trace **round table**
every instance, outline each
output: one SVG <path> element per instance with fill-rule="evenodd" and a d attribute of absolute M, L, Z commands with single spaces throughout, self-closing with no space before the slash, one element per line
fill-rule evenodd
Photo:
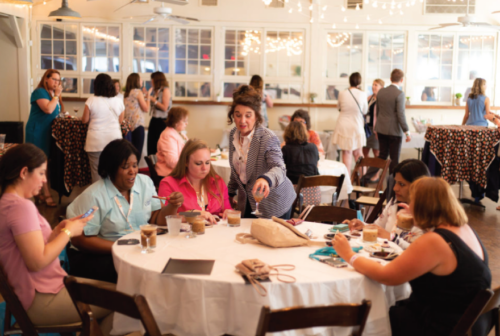
<path fill-rule="evenodd" d="M 113 245 L 112 252 L 118 276 L 117 290 L 131 295 L 140 294 L 145 296 L 162 333 L 171 333 L 181 336 L 221 335 L 226 334 L 242 336 L 255 334 L 262 306 L 269 305 L 271 310 L 300 305 L 306 306 L 327 305 L 342 303 L 360 303 L 364 299 L 372 300 L 372 305 L 364 335 L 390 335 L 390 326 L 388 314 L 389 307 L 399 300 L 407 298 L 410 293 L 410 286 L 406 284 L 394 287 L 381 285 L 356 272 L 353 268 L 334 268 L 309 258 L 309 254 L 322 247 L 324 243 L 292 248 L 274 248 L 253 244 L 239 244 L 234 239 L 237 233 L 249 233 L 252 219 L 243 219 L 241 227 L 231 228 L 221 224 L 206 230 L 206 234 L 193 239 L 185 239 L 185 232 L 174 238 L 168 235 L 158 236 L 156 252 L 152 254 L 141 254 L 139 246 Z M 269 293 L 267 297 L 260 296 L 251 285 L 246 285 L 240 274 L 235 271 L 235 265 L 243 260 L 257 258 L 271 265 L 282 264 L 295 264 L 295 271 L 285 272 L 297 278 L 296 283 L 281 283 L 272 275 L 272 281 L 263 283 Z M 215 260 L 211 275 L 166 275 L 161 273 L 170 258 Z M 115 313 L 113 333 L 123 334 L 142 329 L 141 322 Z M 315 328 L 283 333 L 278 335 L 350 335 L 350 328 Z M 314 235 L 321 237 L 329 230 L 329 225 L 306 222 L 296 227 L 302 232 L 312 229 Z M 124 238 L 139 238 L 139 232 L 134 232 Z M 357 240 L 352 240 L 355 245 Z"/>
<path fill-rule="evenodd" d="M 319 163 L 318 168 L 320 175 L 330 175 L 339 176 L 343 173 L 345 176 L 342 188 L 338 196 L 338 200 L 343 200 L 348 199 L 348 195 L 352 192 L 353 188 L 351 182 L 349 172 L 346 166 L 341 162 L 330 160 L 320 160 Z M 229 160 L 218 160 L 216 161 L 212 161 L 211 163 L 216 173 L 228 184 L 230 179 L 231 172 L 229 162 Z M 332 196 L 336 189 L 335 187 L 321 186 L 321 203 L 332 203 Z"/>

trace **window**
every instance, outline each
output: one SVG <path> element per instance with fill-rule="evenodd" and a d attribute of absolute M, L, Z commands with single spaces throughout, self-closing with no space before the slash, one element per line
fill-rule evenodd
<path fill-rule="evenodd" d="M 414 98 L 412 98 L 412 102 L 431 102 L 452 103 L 452 90 L 451 86 L 429 86 L 417 85 L 414 89 Z"/>
<path fill-rule="evenodd" d="M 326 87 L 325 96 L 325 100 L 333 101 L 337 101 L 340 92 L 345 90 L 349 88 L 349 84 L 339 84 L 341 85 L 333 84 L 327 84 Z"/>
<path fill-rule="evenodd" d="M 405 47 L 405 34 L 370 33 L 368 36 L 368 68 L 367 77 L 370 79 L 375 79 L 380 78 L 388 80 L 393 69 L 400 69 L 404 71 Z"/>
<path fill-rule="evenodd" d="M 224 76 L 250 76 L 260 72 L 261 48 L 261 32 L 257 30 L 226 30 L 225 33 L 224 68 Z"/>
<path fill-rule="evenodd" d="M 358 10 L 363 9 L 363 0 L 347 0 L 347 9 L 352 10 Z"/>
<path fill-rule="evenodd" d="M 436 34 L 419 34 L 418 39 L 417 72 L 417 79 L 422 80 L 451 80 L 452 78 L 453 55 L 454 41 L 454 36 L 444 34 L 440 35 Z"/>
<path fill-rule="evenodd" d="M 265 77 L 302 77 L 303 47 L 303 32 L 283 31 L 267 31 L 265 45 L 266 60 Z"/>
<path fill-rule="evenodd" d="M 457 79 L 460 80 L 472 80 L 478 77 L 489 80 L 493 79 L 494 69 L 494 55 L 495 39 L 494 35 L 471 35 L 459 34 L 458 39 L 458 56 Z"/>
<path fill-rule="evenodd" d="M 143 27 L 134 27 L 133 46 L 133 71 L 139 73 L 150 73 L 158 71 L 165 73 L 169 73 L 169 28 Z"/>
<path fill-rule="evenodd" d="M 362 68 L 363 38 L 363 34 L 361 33 L 337 32 L 327 33 L 326 42 L 326 54 L 325 77 L 330 78 L 348 78 L 349 75 L 354 72 L 361 72 Z"/>
<path fill-rule="evenodd" d="M 211 98 L 211 85 L 209 82 L 187 81 L 175 81 L 175 97 L 178 98 L 188 97 L 189 98 Z"/>
<path fill-rule="evenodd" d="M 70 77 L 61 77 L 61 84 L 63 88 L 63 94 L 66 93 L 78 93 L 78 78 Z"/>
<path fill-rule="evenodd" d="M 40 43 L 40 70 L 53 69 L 71 71 L 77 71 L 77 36 L 78 26 L 73 24 L 41 24 Z"/>
<path fill-rule="evenodd" d="M 223 88 L 223 93 L 222 97 L 225 98 L 230 98 L 232 99 L 234 91 L 239 87 L 239 86 L 249 84 L 240 82 L 238 83 L 224 83 Z"/>
<path fill-rule="evenodd" d="M 209 29 L 193 29 L 177 28 L 175 31 L 175 74 L 202 75 L 210 75 L 212 72 L 211 64 L 212 54 L 212 31 Z"/>
<path fill-rule="evenodd" d="M 274 100 L 278 100 L 297 101 L 301 99 L 302 93 L 302 84 L 298 83 L 265 83 L 265 92 Z"/>
<path fill-rule="evenodd" d="M 87 72 L 119 72 L 120 62 L 120 28 L 117 26 L 91 26 L 83 25 L 82 28 L 83 34 L 82 67 L 82 71 Z"/>
<path fill-rule="evenodd" d="M 467 10 L 469 14 L 475 14 L 475 8 L 476 0 L 465 0 L 460 1 L 440 0 L 425 0 L 425 14 L 467 14 Z"/>

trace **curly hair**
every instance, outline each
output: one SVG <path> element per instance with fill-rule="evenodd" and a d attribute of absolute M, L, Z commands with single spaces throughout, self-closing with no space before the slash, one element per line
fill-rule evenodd
<path fill-rule="evenodd" d="M 117 95 L 115 87 L 113 81 L 109 75 L 107 74 L 102 73 L 102 74 L 97 75 L 94 81 L 94 94 L 96 97 L 99 96 L 111 98 L 111 97 L 115 97 Z"/>
<path fill-rule="evenodd" d="M 310 128 L 310 116 L 308 112 L 302 109 L 300 109 L 295 111 L 291 118 L 292 123 L 293 122 L 295 118 L 300 118 L 305 120 L 307 129 L 309 132 Z"/>
<path fill-rule="evenodd" d="M 233 119 L 236 106 L 241 105 L 248 107 L 254 111 L 256 119 L 256 125 L 259 125 L 263 123 L 263 118 L 260 112 L 261 110 L 262 98 L 260 93 L 256 89 L 249 85 L 242 85 L 236 89 L 233 94 L 233 102 L 229 109 L 228 116 L 228 125 L 231 125 L 233 123 Z"/>

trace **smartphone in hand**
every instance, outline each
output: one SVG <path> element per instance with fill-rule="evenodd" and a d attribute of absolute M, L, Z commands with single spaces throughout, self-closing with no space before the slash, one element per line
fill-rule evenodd
<path fill-rule="evenodd" d="M 94 206 L 90 209 L 81 217 L 82 219 L 87 217 L 91 215 L 91 214 L 97 210 L 98 210 L 98 207 L 96 206 Z"/>

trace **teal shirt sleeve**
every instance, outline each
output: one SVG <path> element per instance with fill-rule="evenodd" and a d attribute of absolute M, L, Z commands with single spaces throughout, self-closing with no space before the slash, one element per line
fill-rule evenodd
<path fill-rule="evenodd" d="M 33 103 L 37 101 L 39 99 L 44 99 L 51 100 L 51 98 L 49 94 L 46 90 L 42 88 L 37 88 L 39 89 L 34 90 L 31 96 L 31 103 Z"/>
<path fill-rule="evenodd" d="M 102 221 L 104 216 L 104 212 L 100 205 L 98 200 L 96 196 L 89 192 L 84 192 L 76 198 L 67 208 L 67 218 L 73 218 L 82 215 L 94 206 L 98 206 L 100 208 L 93 213 L 93 218 L 88 222 L 83 231 L 86 236 L 94 236 L 98 235 L 101 229 L 102 225 Z"/>
<path fill-rule="evenodd" d="M 161 201 L 161 200 L 152 197 L 153 196 L 157 196 L 156 188 L 155 187 L 153 181 L 149 177 L 145 175 L 146 184 L 146 197 L 151 197 L 151 211 L 155 211 L 160 210 L 162 206 Z"/>

